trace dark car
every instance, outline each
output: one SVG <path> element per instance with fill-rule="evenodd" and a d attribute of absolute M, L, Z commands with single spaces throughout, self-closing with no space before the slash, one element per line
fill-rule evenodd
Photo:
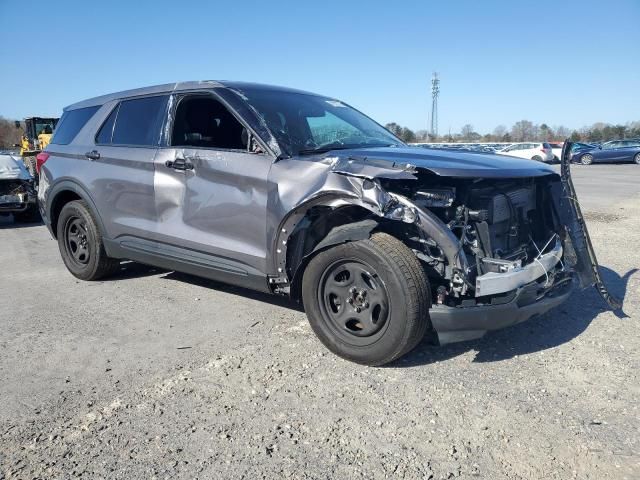
<path fill-rule="evenodd" d="M 575 203 L 568 172 L 562 178 L 550 167 L 539 162 L 491 154 L 410 148 L 367 116 L 339 100 L 296 90 L 246 83 L 205 81 L 163 85 L 97 97 L 66 107 L 50 145 L 38 156 L 40 208 L 70 273 L 83 280 L 95 280 L 116 272 L 123 258 L 292 298 L 302 303 L 315 333 L 330 350 L 352 361 L 372 365 L 388 363 L 412 350 L 429 331 L 442 343 L 478 338 L 490 330 L 520 322 L 557 306 L 569 296 L 576 277 L 582 286 L 600 283 L 585 229 Z M 572 242 L 571 256 L 563 253 Z"/>
<path fill-rule="evenodd" d="M 582 150 L 575 153 L 572 158 L 573 161 L 581 163 L 584 165 L 589 165 L 593 163 L 603 163 L 607 162 L 612 163 L 633 162 L 640 165 L 640 140 L 615 140 L 606 142 L 591 149 Z"/>

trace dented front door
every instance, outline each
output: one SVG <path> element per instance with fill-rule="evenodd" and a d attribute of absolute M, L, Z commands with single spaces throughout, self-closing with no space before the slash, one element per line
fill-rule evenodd
<path fill-rule="evenodd" d="M 169 147 L 160 149 L 155 161 L 155 200 L 158 219 L 156 235 L 157 240 L 215 257 L 243 276 L 243 270 L 255 276 L 266 271 L 266 244 L 267 177 L 272 163 L 271 157 L 265 154 L 198 148 Z"/>

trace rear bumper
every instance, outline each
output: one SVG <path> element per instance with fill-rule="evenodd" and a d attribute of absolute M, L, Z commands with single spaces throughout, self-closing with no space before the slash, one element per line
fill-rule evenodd
<path fill-rule="evenodd" d="M 495 305 L 488 305 L 465 307 L 452 307 L 440 305 L 433 306 L 429 313 L 432 324 L 437 334 L 440 344 L 444 344 L 480 338 L 489 330 L 494 330 L 517 324 L 544 313 L 563 303 L 570 295 L 573 290 L 575 282 L 573 278 L 568 282 L 557 286 L 546 292 L 542 298 L 537 299 L 539 286 L 535 281 L 517 289 L 507 302 Z"/>

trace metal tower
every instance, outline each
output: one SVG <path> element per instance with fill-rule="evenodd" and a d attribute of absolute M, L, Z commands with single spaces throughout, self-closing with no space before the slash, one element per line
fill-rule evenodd
<path fill-rule="evenodd" d="M 432 101 L 431 118 L 430 133 L 433 138 L 437 137 L 438 133 L 438 106 L 439 86 L 440 80 L 439 80 L 437 72 L 433 72 L 431 83 L 432 85 Z"/>

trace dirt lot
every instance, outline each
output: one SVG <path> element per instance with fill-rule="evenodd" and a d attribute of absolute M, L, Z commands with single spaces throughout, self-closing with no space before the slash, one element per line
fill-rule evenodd
<path fill-rule="evenodd" d="M 63 268 L 56 245 L 42 225 L 18 227 L 4 220 L 0 233 L 0 478 L 282 478 L 481 478 L 494 479 L 549 478 L 634 479 L 640 477 L 640 338 L 638 331 L 640 296 L 640 195 L 640 169 L 636 166 L 576 167 L 577 186 L 590 221 L 591 235 L 612 292 L 625 298 L 623 315 L 607 311 L 594 289 L 575 293 L 567 304 L 545 316 L 474 341 L 441 348 L 424 343 L 403 361 L 386 368 L 365 368 L 334 357 L 314 338 L 302 311 L 277 299 L 183 275 L 129 263 L 113 281 L 80 283 Z"/>

